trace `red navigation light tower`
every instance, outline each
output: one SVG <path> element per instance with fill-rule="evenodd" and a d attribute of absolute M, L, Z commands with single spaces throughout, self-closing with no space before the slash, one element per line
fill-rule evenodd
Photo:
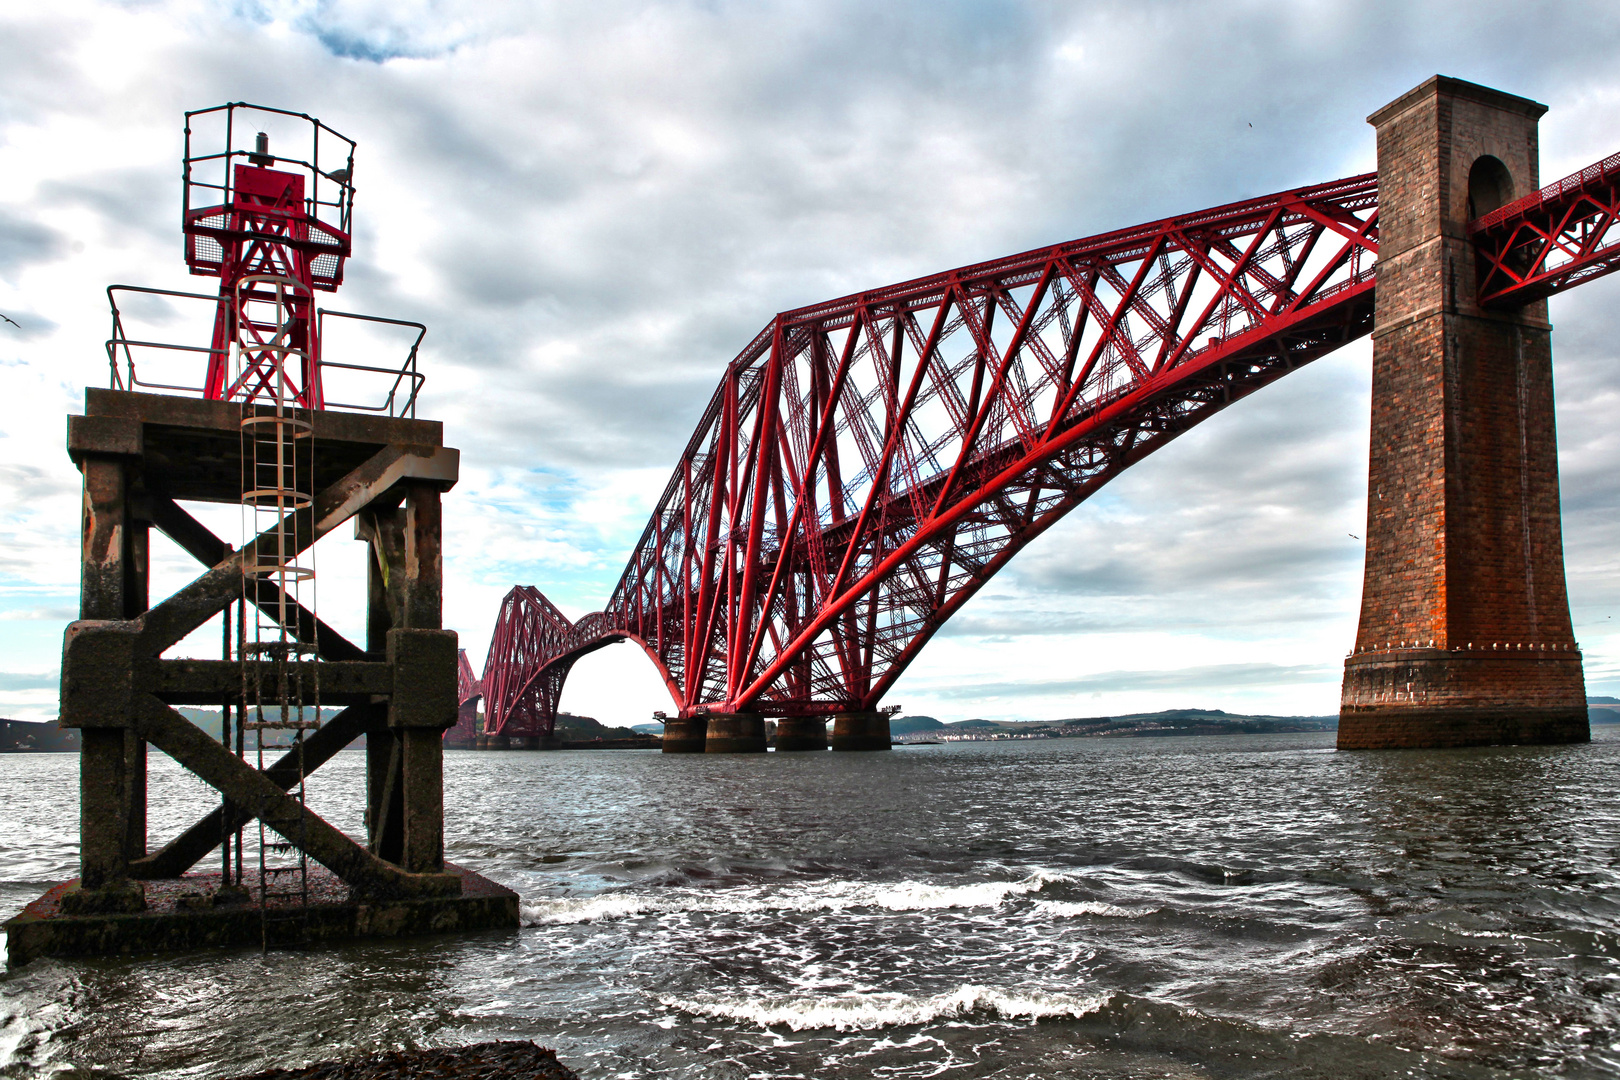
<path fill-rule="evenodd" d="M 324 408 L 314 291 L 335 291 L 342 281 L 344 262 L 351 252 L 350 224 L 353 200 L 353 142 L 309 115 L 238 102 L 186 113 L 183 222 L 190 272 L 222 279 L 203 393 L 210 400 L 251 401 L 282 397 L 311 410 Z M 278 390 L 271 385 L 274 379 L 296 380 Z"/>

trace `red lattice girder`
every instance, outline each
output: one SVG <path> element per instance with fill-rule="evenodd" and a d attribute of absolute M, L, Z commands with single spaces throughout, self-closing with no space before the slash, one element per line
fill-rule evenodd
<path fill-rule="evenodd" d="M 457 675 L 458 717 L 456 724 L 446 731 L 444 738 L 448 742 L 470 743 L 476 738 L 477 732 L 476 724 L 478 704 L 482 696 L 481 686 L 472 668 L 465 649 L 458 651 Z"/>
<path fill-rule="evenodd" d="M 1370 173 L 1042 249 L 778 315 L 729 366 L 604 611 L 570 624 L 533 589 L 515 589 L 504 605 L 484 678 L 493 725 L 499 696 L 491 674 L 512 671 L 510 715 L 548 714 L 574 657 L 610 641 L 632 637 L 654 658 L 682 714 L 751 710 L 788 717 L 873 708 L 935 631 L 1021 548 L 1122 470 L 1223 407 L 1372 329 L 1377 182 Z"/>
<path fill-rule="evenodd" d="M 575 625 L 534 587 L 520 586 L 511 590 L 503 600 L 480 684 L 485 704 L 485 733 L 489 735 L 534 737 L 552 735 L 562 687 L 569 670 L 579 657 L 604 646 L 623 640 L 626 634 L 609 632 L 601 624 L 600 615 L 588 616 Z"/>
<path fill-rule="evenodd" d="M 1468 231 L 1479 255 L 1479 303 L 1502 307 L 1523 305 L 1620 269 L 1620 157 L 1619 153 L 1469 223 Z"/>

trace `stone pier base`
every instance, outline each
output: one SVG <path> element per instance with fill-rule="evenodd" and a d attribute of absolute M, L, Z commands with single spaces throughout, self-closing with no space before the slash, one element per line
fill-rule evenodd
<path fill-rule="evenodd" d="M 835 751 L 854 751 L 887 750 L 891 749 L 891 738 L 888 714 L 876 712 L 841 713 L 834 718 L 830 747 Z"/>
<path fill-rule="evenodd" d="M 705 749 L 708 717 L 695 717 L 693 718 L 671 718 L 664 721 L 664 730 L 662 740 L 662 753 L 703 753 Z"/>
<path fill-rule="evenodd" d="M 311 901 L 306 918 L 285 902 L 270 908 L 268 921 L 250 895 L 235 903 L 215 903 L 218 874 L 188 874 L 183 877 L 139 882 L 144 909 L 132 912 L 71 913 L 81 888 L 78 878 L 55 886 L 5 923 L 8 962 L 19 965 L 38 957 L 131 955 L 203 949 L 281 947 L 362 938 L 386 938 L 426 934 L 519 928 L 518 894 L 472 872 L 446 863 L 445 871 L 460 878 L 460 894 L 412 899 L 355 899 L 340 879 L 317 867 L 310 868 Z"/>
<path fill-rule="evenodd" d="M 818 717 L 787 717 L 778 719 L 777 723 L 775 745 L 778 752 L 802 751 L 826 751 L 829 745 L 826 719 Z"/>
<path fill-rule="evenodd" d="M 1359 653 L 1347 661 L 1337 745 L 1341 749 L 1360 749 L 1575 743 L 1591 741 L 1579 652 L 1572 649 L 1475 649 L 1404 649 Z"/>
<path fill-rule="evenodd" d="M 705 747 L 705 753 L 765 753 L 767 746 L 764 717 L 756 713 L 737 713 L 733 714 L 712 714 L 708 717 Z"/>

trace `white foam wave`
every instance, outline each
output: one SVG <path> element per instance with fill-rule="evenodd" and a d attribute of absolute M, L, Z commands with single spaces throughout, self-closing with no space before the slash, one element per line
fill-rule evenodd
<path fill-rule="evenodd" d="M 1140 918 L 1152 914 L 1155 909 L 1132 909 L 1097 901 L 1066 902 L 1062 901 L 1038 901 L 1034 907 L 1035 913 L 1059 918 L 1089 916 L 1119 918 Z"/>
<path fill-rule="evenodd" d="M 520 915 L 526 925 L 579 923 L 601 919 L 631 918 L 643 915 L 689 912 L 732 913 L 836 911 L 871 908 L 893 911 L 917 911 L 999 906 L 1014 897 L 1034 893 L 1062 877 L 1039 870 L 1020 880 L 978 882 L 960 885 L 940 885 L 924 882 L 870 883 L 838 881 L 782 886 L 762 886 L 721 890 L 669 889 L 656 892 L 615 892 L 590 897 L 528 900 L 520 904 Z"/>
<path fill-rule="evenodd" d="M 1007 991 L 967 983 L 947 993 L 924 996 L 889 993 L 850 994 L 814 997 L 773 996 L 754 998 L 716 996 L 692 999 L 659 998 L 663 1005 L 700 1017 L 738 1021 L 766 1027 L 782 1025 L 795 1031 L 832 1028 L 841 1031 L 922 1024 L 933 1021 L 965 1016 L 976 1011 L 991 1011 L 1006 1019 L 1025 1019 L 1032 1022 L 1053 1017 L 1080 1017 L 1096 1011 L 1108 1001 L 1108 995 L 1080 996 L 1032 991 Z"/>

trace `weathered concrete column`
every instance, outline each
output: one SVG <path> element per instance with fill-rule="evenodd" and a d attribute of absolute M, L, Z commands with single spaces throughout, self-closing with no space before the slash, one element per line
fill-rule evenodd
<path fill-rule="evenodd" d="M 71 691 L 80 706 L 65 720 L 81 729 L 81 881 L 85 889 L 122 891 L 129 862 L 147 854 L 147 793 L 146 744 L 135 732 L 126 708 L 127 688 L 104 683 L 107 674 L 96 669 L 100 663 L 131 664 L 132 656 L 110 656 L 101 649 L 72 649 L 76 623 L 65 638 L 62 676 L 64 702 Z M 134 513 L 131 471 L 143 450 L 141 426 L 121 419 L 101 417 L 69 417 L 67 448 L 83 477 L 80 620 L 119 621 L 138 616 L 148 608 L 148 524 Z M 111 906 L 131 906 L 126 897 Z"/>
<path fill-rule="evenodd" d="M 397 621 L 397 625 L 415 629 L 442 629 L 442 598 L 443 588 L 441 520 L 441 495 L 438 486 L 426 483 L 407 484 L 403 523 L 405 587 L 403 619 Z"/>
<path fill-rule="evenodd" d="M 411 873 L 437 873 L 443 870 L 443 733 L 455 723 L 457 710 L 456 689 L 457 636 L 452 630 L 396 629 L 387 634 L 388 658 L 394 669 L 394 692 L 389 702 L 388 725 L 399 744 L 402 828 L 399 866 Z"/>
<path fill-rule="evenodd" d="M 707 734 L 708 716 L 685 718 L 670 718 L 665 720 L 661 748 L 663 753 L 701 753 L 705 751 Z"/>
<path fill-rule="evenodd" d="M 404 786 L 402 781 L 404 749 L 398 734 L 387 725 L 385 717 L 368 727 L 366 731 L 367 815 L 368 851 L 380 858 L 401 866 L 403 858 L 404 823 L 403 810 Z"/>
<path fill-rule="evenodd" d="M 367 598 L 366 651 L 374 656 L 386 654 L 388 635 L 402 606 L 404 549 L 402 513 L 396 509 L 370 507 L 355 518 L 355 537 L 367 542 Z M 403 747 L 397 733 L 388 726 L 386 715 L 379 715 L 366 727 L 367 827 L 367 848 L 373 855 L 397 865 L 402 863 L 404 834 L 403 803 Z"/>
<path fill-rule="evenodd" d="M 825 751 L 828 747 L 827 723 L 825 717 L 784 717 L 777 720 L 775 745 L 778 752 L 803 751 Z"/>
<path fill-rule="evenodd" d="M 764 753 L 767 748 L 764 717 L 757 713 L 735 713 L 731 714 L 711 714 L 708 718 L 704 751 L 708 753 Z"/>
<path fill-rule="evenodd" d="M 386 721 L 367 732 L 369 850 L 412 873 L 439 873 L 443 864 L 443 732 L 456 723 L 456 634 L 441 629 L 442 581 L 440 489 L 433 483 L 406 483 L 403 507 L 376 507 L 357 519 L 357 536 L 369 542 L 367 651 L 385 651 L 396 677 Z"/>
<path fill-rule="evenodd" d="M 1581 661 L 1573 639 L 1562 557 L 1550 336 L 1545 301 L 1510 310 L 1483 309 L 1476 303 L 1476 258 L 1465 223 L 1538 188 L 1537 125 L 1544 105 L 1457 80 L 1437 76 L 1368 117 L 1377 130 L 1380 202 L 1366 565 L 1361 617 L 1354 654 L 1346 661 L 1338 744 L 1342 748 L 1572 742 L 1589 739 Z"/>
<path fill-rule="evenodd" d="M 831 750 L 838 751 L 890 750 L 891 738 L 888 713 L 874 712 L 839 713 L 834 719 L 831 741 Z"/>

